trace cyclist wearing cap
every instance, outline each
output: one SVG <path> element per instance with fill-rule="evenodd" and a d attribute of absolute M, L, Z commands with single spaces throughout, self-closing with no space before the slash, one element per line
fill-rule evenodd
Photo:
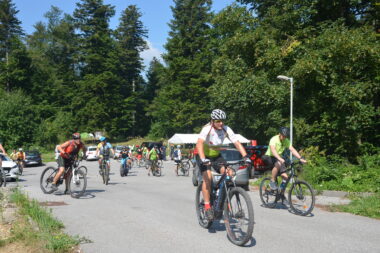
<path fill-rule="evenodd" d="M 96 154 L 97 157 L 99 154 L 100 159 L 98 160 L 99 164 L 99 168 L 101 168 L 101 164 L 103 159 L 106 160 L 107 166 L 110 172 L 110 156 L 112 151 L 112 157 L 114 157 L 115 153 L 113 148 L 111 144 L 108 142 L 107 141 L 106 137 L 101 137 L 99 138 L 100 142 L 97 147 Z M 102 173 L 101 169 L 100 172 L 101 173 Z M 109 181 L 109 176 L 108 179 Z"/>
<path fill-rule="evenodd" d="M 77 157 L 80 150 L 82 149 L 84 154 L 86 153 L 86 149 L 85 145 L 81 142 L 80 135 L 79 133 L 74 133 L 72 136 L 72 140 L 67 141 L 64 143 L 58 146 L 57 149 L 58 150 L 60 154 L 58 157 L 58 161 L 59 170 L 55 177 L 54 176 L 53 182 L 51 186 L 51 189 L 55 190 L 59 189 L 58 188 L 56 184 L 66 168 L 70 166 Z M 64 193 L 66 194 L 68 191 L 68 179 L 69 181 L 71 171 L 69 170 L 67 174 L 65 176 L 65 180 L 66 188 Z"/>
<path fill-rule="evenodd" d="M 226 162 L 220 153 L 220 147 L 223 143 L 224 139 L 227 138 L 232 142 L 243 157 L 244 161 L 247 163 L 251 163 L 251 161 L 247 155 L 246 151 L 231 128 L 225 126 L 223 122 L 226 118 L 226 113 L 219 109 L 214 109 L 211 114 L 211 121 L 201 129 L 200 136 L 199 136 L 196 147 L 198 151 L 197 160 L 203 179 L 202 192 L 205 206 L 206 216 L 209 220 L 213 220 L 213 211 L 210 204 L 211 180 L 212 180 L 211 165 L 218 173 L 225 173 L 225 168 L 222 164 Z"/>
<path fill-rule="evenodd" d="M 300 159 L 301 163 L 306 163 L 307 161 L 301 157 L 301 156 L 297 151 L 291 144 L 289 139 L 290 133 L 290 129 L 286 127 L 280 127 L 279 134 L 272 137 L 270 141 L 268 149 L 262 159 L 267 166 L 273 168 L 272 173 L 270 185 L 271 189 L 275 190 L 277 189 L 276 178 L 279 171 L 281 174 L 281 176 L 285 181 L 288 177 L 286 173 L 285 160 L 281 156 L 287 147 L 296 158 Z"/>

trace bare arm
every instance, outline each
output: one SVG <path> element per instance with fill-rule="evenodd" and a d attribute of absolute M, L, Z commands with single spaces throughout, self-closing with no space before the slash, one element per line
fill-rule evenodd
<path fill-rule="evenodd" d="M 198 150 L 198 154 L 201 160 L 205 159 L 204 148 L 204 140 L 199 138 L 198 139 L 196 146 L 197 150 Z"/>
<path fill-rule="evenodd" d="M 7 154 L 4 148 L 3 147 L 1 143 L 0 145 L 0 149 L 4 155 L 8 155 Z"/>
<path fill-rule="evenodd" d="M 242 144 L 238 141 L 237 140 L 234 144 L 238 151 L 241 153 L 242 157 L 248 156 L 247 155 L 246 151 Z"/>
<path fill-rule="evenodd" d="M 301 156 L 296 149 L 292 146 L 290 147 L 289 148 L 289 149 L 296 158 L 301 159 L 299 160 L 303 163 L 306 163 L 307 161 L 301 157 Z"/>
<path fill-rule="evenodd" d="M 270 149 L 274 157 L 281 162 L 284 163 L 285 161 L 277 152 L 274 145 L 270 145 Z"/>

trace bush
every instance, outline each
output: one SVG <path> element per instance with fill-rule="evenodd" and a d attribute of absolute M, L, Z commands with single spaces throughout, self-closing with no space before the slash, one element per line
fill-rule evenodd
<path fill-rule="evenodd" d="M 373 155 L 365 155 L 357 158 L 359 162 L 357 165 L 349 163 L 347 160 L 336 156 L 327 157 L 314 152 L 314 156 L 309 157 L 309 163 L 303 168 L 305 168 L 303 176 L 306 180 L 312 184 L 315 189 L 320 190 L 339 190 L 351 192 L 380 192 L 380 153 Z"/>

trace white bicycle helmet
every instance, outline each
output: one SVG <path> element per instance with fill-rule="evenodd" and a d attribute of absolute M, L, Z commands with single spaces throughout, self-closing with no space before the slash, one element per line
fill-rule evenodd
<path fill-rule="evenodd" d="M 181 148 L 181 145 L 177 145 L 177 148 Z"/>
<path fill-rule="evenodd" d="M 226 118 L 226 113 L 223 111 L 219 109 L 214 109 L 211 114 L 211 119 L 214 120 L 225 120 Z"/>

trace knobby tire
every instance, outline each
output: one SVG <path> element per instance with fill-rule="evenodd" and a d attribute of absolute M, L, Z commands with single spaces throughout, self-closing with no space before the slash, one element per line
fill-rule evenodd
<path fill-rule="evenodd" d="M 202 227 L 207 229 L 210 228 L 213 222 L 208 220 L 205 215 L 204 204 L 204 202 L 202 192 L 202 184 L 201 182 L 197 188 L 196 193 L 195 203 L 197 218 L 200 225 Z"/>
<path fill-rule="evenodd" d="M 239 187 L 232 187 L 228 194 L 228 199 L 225 200 L 224 205 L 224 222 L 229 240 L 236 245 L 241 246 L 245 245 L 252 237 L 253 230 L 254 226 L 254 213 L 252 204 L 251 200 L 249 196 L 245 190 Z M 246 224 L 246 228 L 242 228 L 241 225 L 244 221 Z M 242 210 L 245 208 L 246 206 L 246 210 Z"/>
<path fill-rule="evenodd" d="M 270 208 L 274 208 L 275 207 L 277 202 L 277 198 L 278 190 L 272 190 L 269 186 L 269 185 L 271 178 L 267 177 L 261 181 L 261 182 L 259 190 L 260 196 L 263 206 Z"/>
<path fill-rule="evenodd" d="M 69 184 L 68 190 L 69 188 L 70 193 L 73 198 L 77 198 L 81 197 L 85 193 L 87 184 L 87 180 L 86 175 L 83 170 L 78 169 L 76 171 L 75 169 L 70 177 Z M 79 188 L 78 190 L 74 190 L 74 187 L 78 187 Z"/>
<path fill-rule="evenodd" d="M 311 186 L 306 182 L 301 180 L 297 180 L 291 187 L 288 194 L 288 198 L 290 207 L 295 213 L 296 214 L 303 216 L 305 216 L 309 215 L 312 211 L 314 207 L 315 203 L 315 195 L 313 190 Z"/>
<path fill-rule="evenodd" d="M 40 179 L 40 187 L 42 191 L 46 194 L 50 194 L 55 191 L 51 189 L 50 188 L 54 178 L 58 171 L 58 169 L 53 167 L 47 167 L 42 173 Z"/>

